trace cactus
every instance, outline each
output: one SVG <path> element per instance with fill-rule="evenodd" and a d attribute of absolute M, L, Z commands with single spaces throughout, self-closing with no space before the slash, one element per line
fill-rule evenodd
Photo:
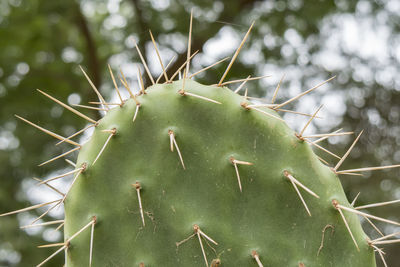
<path fill-rule="evenodd" d="M 71 151 L 80 151 L 73 171 L 39 182 L 59 192 L 60 199 L 1 215 L 7 215 L 46 206 L 52 209 L 64 203 L 66 219 L 29 226 L 56 224 L 64 227 L 64 243 L 47 245 L 56 248 L 52 254 L 37 266 L 42 266 L 59 253 L 66 252 L 66 266 L 264 266 L 375 266 L 375 251 L 384 260 L 380 245 L 393 241 L 390 235 L 372 240 L 364 233 L 358 216 L 379 220 L 395 225 L 399 223 L 364 213 L 361 209 L 387 204 L 382 202 L 358 208 L 348 202 L 337 175 L 357 174 L 363 171 L 395 167 L 400 165 L 346 170 L 338 170 L 361 135 L 355 141 L 335 167 L 330 167 L 312 151 L 312 146 L 320 147 L 318 142 L 331 136 L 350 134 L 343 132 L 305 136 L 304 131 L 320 110 L 311 115 L 309 121 L 299 133 L 293 132 L 277 113 L 285 105 L 316 89 L 332 79 L 327 80 L 282 104 L 253 104 L 246 95 L 239 94 L 245 83 L 253 78 L 236 81 L 242 83 L 235 92 L 225 86 L 232 83 L 223 81 L 250 32 L 251 26 L 218 84 L 209 86 L 199 84 L 191 79 L 194 75 L 189 75 L 190 60 L 194 54 L 189 53 L 187 61 L 181 67 L 184 71 L 182 78 L 174 82 L 174 77 L 167 77 L 164 66 L 160 60 L 166 82 L 161 84 L 154 81 L 144 61 L 144 66 L 153 85 L 145 89 L 143 85 L 138 94 L 133 93 L 124 77 L 120 79 L 132 97 L 115 106 L 106 102 L 97 89 L 92 85 L 107 115 L 97 122 L 46 93 L 41 93 L 90 122 L 95 131 L 89 141 L 82 145 L 47 130 L 23 118 L 19 118 L 62 141 L 75 146 Z M 52 180 L 61 179 L 73 174 L 73 179 L 66 193 L 60 192 L 50 184 Z M 119 90 L 110 67 L 111 75 L 119 96 Z"/>

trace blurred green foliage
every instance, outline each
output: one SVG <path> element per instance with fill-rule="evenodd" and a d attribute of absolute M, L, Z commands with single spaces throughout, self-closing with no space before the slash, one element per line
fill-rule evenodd
<path fill-rule="evenodd" d="M 56 147 L 54 139 L 17 120 L 12 114 L 18 114 L 59 134 L 67 136 L 84 127 L 85 121 L 73 114 L 64 110 L 35 91 L 38 87 L 63 100 L 80 99 L 83 104 L 97 99 L 78 67 L 83 67 L 109 101 L 112 97 L 112 86 L 107 70 L 108 62 L 116 72 L 120 66 L 126 73 L 129 81 L 136 85 L 136 67 L 132 62 L 140 62 L 131 40 L 135 39 L 148 61 L 155 62 L 155 55 L 148 32 L 150 28 L 156 37 L 162 53 L 168 57 L 164 64 L 174 56 L 169 73 L 174 72 L 186 59 L 186 44 L 190 9 L 194 10 L 193 40 L 192 51 L 200 50 L 199 60 L 193 60 L 191 70 L 200 69 L 207 61 L 206 56 L 214 55 L 216 60 L 233 55 L 232 43 L 219 43 L 218 52 L 209 40 L 218 41 L 230 35 L 234 43 L 243 36 L 252 21 L 257 21 L 250 38 L 226 79 L 244 78 L 250 75 L 265 75 L 271 69 L 275 77 L 274 83 L 256 82 L 249 83 L 249 93 L 253 96 L 270 96 L 277 81 L 284 72 L 288 74 L 277 99 L 281 101 L 333 75 L 338 77 L 329 87 L 330 96 L 341 96 L 344 104 L 336 103 L 337 98 L 323 98 L 327 90 L 312 94 L 311 105 L 294 103 L 290 107 L 296 110 L 311 112 L 322 99 L 337 108 L 326 119 L 328 123 L 315 125 L 315 130 L 326 132 L 341 124 L 346 130 L 365 131 L 358 145 L 344 165 L 343 169 L 367 166 L 390 165 L 400 161 L 400 82 L 399 78 L 400 38 L 399 34 L 400 14 L 396 1 L 295 0 L 285 1 L 262 1 L 246 0 L 232 1 L 130 0 L 43 1 L 2 0 L 0 5 L 0 213 L 22 208 L 36 203 L 37 197 L 31 197 L 27 187 L 33 177 L 43 177 L 66 166 L 62 158 L 40 168 L 36 165 L 71 148 L 67 143 Z M 38 231 L 22 231 L 18 227 L 25 217 L 15 215 L 0 218 L 0 266 L 30 266 L 38 263 L 52 253 L 50 249 L 35 249 L 36 246 L 48 242 L 43 228 Z M 400 199 L 399 170 L 394 170 L 367 173 L 365 177 L 341 177 L 347 194 L 350 200 L 360 191 L 359 204 Z M 349 40 L 331 39 L 350 29 L 352 20 L 365 26 L 361 36 L 370 34 L 368 25 L 375 29 L 378 37 L 383 34 L 384 40 L 374 39 L 367 47 L 371 46 L 372 54 L 345 44 Z M 202 83 L 213 84 L 218 81 L 226 66 L 225 62 L 197 78 Z M 346 138 L 323 144 L 329 149 L 342 156 L 352 139 Z M 395 266 L 399 261 L 399 245 L 385 247 L 388 265 Z M 397 207 L 385 207 L 374 211 L 376 215 L 400 220 Z M 62 266 L 63 256 L 58 256 L 46 266 Z M 101 117 L 97 111 L 85 110 L 86 114 L 97 119 Z M 382 230 L 391 232 L 396 229 L 377 223 Z M 30 212 L 32 219 L 46 210 Z M 337 161 L 321 153 L 332 165 Z M 385 42 L 375 51 L 376 43 Z M 153 65 L 154 77 L 160 74 L 155 70 Z M 366 226 L 367 233 L 375 234 Z"/>

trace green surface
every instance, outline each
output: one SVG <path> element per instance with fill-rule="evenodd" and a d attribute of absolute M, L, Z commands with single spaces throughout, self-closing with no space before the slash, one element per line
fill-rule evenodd
<path fill-rule="evenodd" d="M 344 213 L 360 248 L 358 252 L 338 212 L 332 205 L 332 200 L 337 199 L 341 205 L 349 206 L 339 180 L 332 170 L 320 162 L 307 144 L 299 140 L 291 129 L 283 122 L 253 110 L 247 110 L 239 104 L 245 99 L 228 89 L 202 85 L 187 79 L 184 90 L 219 101 L 221 105 L 190 96 L 182 96 L 178 92 L 182 87 L 182 81 L 149 87 L 146 94 L 138 97 L 141 105 L 137 119 L 132 123 L 136 105 L 132 99 L 127 101 L 123 107 L 114 108 L 101 120 L 89 142 L 83 146 L 78 158 L 77 166 L 87 162 L 88 168 L 78 179 L 69 194 L 65 204 L 65 238 L 69 237 L 91 221 L 92 215 L 97 217 L 94 233 L 93 266 L 138 266 L 142 261 L 146 266 L 205 266 L 198 238 L 194 236 L 177 247 L 176 243 L 194 234 L 193 225 L 198 224 L 200 229 L 219 244 L 203 241 L 209 265 L 213 259 L 221 259 L 221 266 L 258 266 L 250 253 L 256 249 L 264 266 L 298 266 L 300 262 L 308 266 L 375 266 L 374 252 L 367 244 L 366 237 L 356 216 L 347 212 Z M 89 261 L 90 228 L 72 241 L 67 254 L 67 267 L 82 266 Z M 300 190 L 313 216 L 308 215 L 291 183 L 282 173 L 287 170 L 298 180 L 321 197 L 317 199 L 301 189 Z M 177 152 L 170 152 L 169 130 L 173 130 L 187 169 L 182 168 Z M 238 165 L 243 189 L 240 193 L 234 167 L 230 160 L 232 156 L 239 160 L 251 162 L 252 166 Z M 139 181 L 142 187 L 140 192 L 147 226 L 142 226 L 136 189 L 131 185 Z M 100 131 L 113 129 L 117 131 L 96 163 L 92 164 L 110 133 Z M 316 256 L 322 240 L 322 229 L 329 224 L 334 225 L 334 232 L 326 230 L 323 249 Z M 266 112 L 278 116 L 273 111 Z"/>

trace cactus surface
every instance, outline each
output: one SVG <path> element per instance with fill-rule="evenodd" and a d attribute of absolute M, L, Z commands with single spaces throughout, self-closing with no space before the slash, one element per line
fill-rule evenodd
<path fill-rule="evenodd" d="M 206 86 L 190 80 L 181 80 L 170 84 L 154 85 L 137 99 L 141 104 L 136 120 L 132 123 L 132 117 L 137 106 L 133 99 L 126 101 L 123 106 L 112 109 L 98 124 L 90 141 L 83 146 L 78 158 L 77 166 L 87 166 L 76 182 L 65 202 L 65 238 L 67 239 L 90 221 L 94 215 L 97 219 L 94 229 L 93 266 L 138 266 L 143 262 L 145 266 L 206 266 L 196 231 L 197 227 L 217 244 L 200 235 L 207 262 L 217 258 L 225 266 L 257 266 L 251 252 L 255 251 L 265 266 L 297 266 L 302 263 L 306 266 L 374 266 L 374 253 L 367 243 L 358 218 L 353 214 L 346 214 L 347 220 L 360 248 L 358 253 L 337 211 L 332 204 L 333 199 L 350 207 L 338 178 L 331 169 L 320 162 L 308 144 L 296 137 L 294 132 L 281 120 L 276 112 L 262 109 L 271 116 L 246 108 L 247 101 L 226 87 Z M 79 266 L 88 260 L 90 230 L 72 241 L 67 254 L 67 266 Z M 288 173 L 317 194 L 317 198 L 298 187 L 312 215 L 308 215 L 290 180 L 286 177 Z M 172 153 L 170 147 L 171 131 L 182 156 L 185 170 L 175 148 Z M 220 102 L 219 104 L 179 93 L 185 85 L 185 91 Z M 331 224 L 335 229 L 325 235 L 322 249 L 317 257 L 322 238 L 322 229 Z M 242 188 L 241 193 L 235 169 L 234 160 L 246 162 L 253 164 L 237 164 Z M 144 217 L 144 226 L 140 213 L 137 190 L 139 190 Z M 93 163 L 109 136 L 112 136 L 100 157 Z"/>

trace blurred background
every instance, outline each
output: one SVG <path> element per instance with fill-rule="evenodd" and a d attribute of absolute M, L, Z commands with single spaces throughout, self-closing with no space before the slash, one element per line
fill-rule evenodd
<path fill-rule="evenodd" d="M 191 8 L 194 13 L 192 51 L 200 50 L 191 63 L 192 73 L 227 56 L 232 56 L 252 21 L 256 21 L 251 35 L 225 81 L 249 76 L 273 75 L 268 78 L 247 83 L 249 95 L 270 100 L 281 77 L 285 75 L 276 103 L 282 102 L 336 74 L 336 79 L 286 107 L 300 112 L 313 113 L 320 104 L 325 104 L 319 115 L 324 119 L 315 119 L 306 133 L 326 133 L 341 128 L 345 131 L 365 132 L 341 169 L 397 164 L 400 158 L 400 0 L 355 1 L 341 0 L 313 0 L 265 1 L 247 0 L 229 1 L 141 0 L 79 1 L 1 0 L 0 5 L 0 214 L 60 197 L 44 186 L 37 186 L 33 176 L 43 179 L 74 169 L 62 158 L 41 167 L 37 164 L 72 149 L 68 144 L 54 145 L 57 141 L 15 118 L 15 113 L 63 136 L 68 136 L 88 125 L 84 120 L 39 94 L 35 89 L 40 88 L 68 104 L 84 104 L 98 100 L 79 68 L 83 67 L 109 103 L 117 100 L 107 68 L 108 63 L 116 73 L 121 68 L 131 86 L 137 90 L 137 67 L 144 71 L 134 45 L 136 40 L 155 78 L 162 73 L 148 31 L 152 30 L 165 65 L 173 58 L 168 72 L 173 73 L 186 59 L 187 36 Z M 28 224 L 48 208 L 0 218 L 0 266 L 35 266 L 55 250 L 35 247 L 50 242 L 61 242 L 63 234 L 52 227 L 20 230 L 19 226 Z M 363 176 L 340 176 L 350 202 L 361 191 L 356 205 L 400 199 L 400 168 L 382 171 L 365 172 Z M 339 155 L 343 155 L 354 139 L 355 135 L 330 138 L 323 143 L 324 147 Z M 194 78 L 199 82 L 213 84 L 218 82 L 229 62 L 225 62 Z M 369 210 L 375 215 L 400 221 L 399 204 Z M 384 247 L 388 266 L 400 266 L 400 243 Z M 299 132 L 308 119 L 298 115 L 282 113 L 290 126 Z M 51 211 L 40 222 L 63 218 L 62 207 Z M 338 160 L 322 151 L 315 151 L 331 165 L 335 165 Z M 71 182 L 71 176 L 52 183 L 62 190 Z M 386 234 L 400 230 L 386 224 L 375 223 Z M 100 111 L 80 109 L 86 114 L 98 120 L 102 115 Z M 46 266 L 62 266 L 64 259 L 59 255 Z M 364 221 L 365 232 L 374 239 L 378 234 Z M 84 142 L 90 134 L 89 130 L 73 140 Z M 65 157 L 74 161 L 75 153 Z M 121 87 L 123 95 L 128 97 L 128 93 Z"/>

